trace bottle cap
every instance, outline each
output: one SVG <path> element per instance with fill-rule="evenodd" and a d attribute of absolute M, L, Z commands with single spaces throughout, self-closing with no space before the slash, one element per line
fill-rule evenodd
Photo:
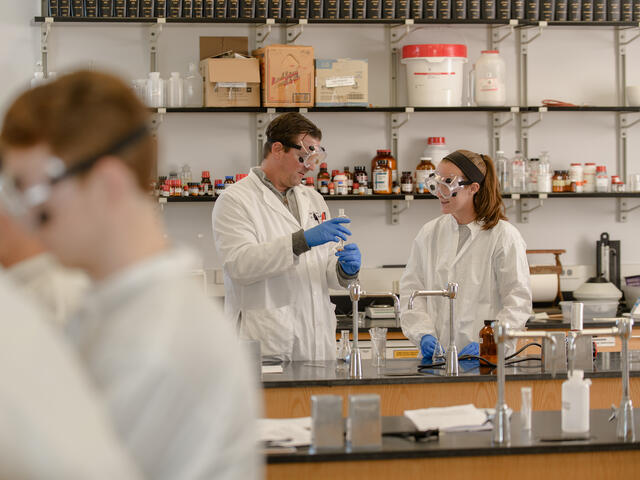
<path fill-rule="evenodd" d="M 327 164 L 326 162 L 322 162 L 320 165 L 320 168 L 324 168 L 325 170 L 327 168 Z"/>
<path fill-rule="evenodd" d="M 606 172 L 606 166 L 597 166 L 596 168 L 597 172 Z"/>
<path fill-rule="evenodd" d="M 572 163 L 569 165 L 574 166 L 581 166 L 581 163 Z"/>
<path fill-rule="evenodd" d="M 492 324 L 495 320 L 484 320 L 484 325 L 487 326 L 491 326 Z"/>
<path fill-rule="evenodd" d="M 223 180 L 221 179 L 216 179 L 214 183 L 215 183 L 216 187 L 217 185 L 221 185 L 223 184 Z"/>
<path fill-rule="evenodd" d="M 444 145 L 445 143 L 445 137 L 428 137 L 427 141 L 428 143 L 428 145 Z"/>
<path fill-rule="evenodd" d="M 377 154 L 390 154 L 391 152 L 390 150 L 386 149 L 379 149 L 378 151 L 377 149 Z"/>
<path fill-rule="evenodd" d="M 575 369 L 571 372 L 569 372 L 568 376 L 570 380 L 574 380 L 582 381 L 584 377 L 584 371 L 579 369 Z"/>
<path fill-rule="evenodd" d="M 228 180 L 233 180 L 234 177 L 232 176 L 225 176 L 225 179 Z"/>
<path fill-rule="evenodd" d="M 202 178 L 210 178 L 210 172 L 208 171 L 202 171 Z"/>

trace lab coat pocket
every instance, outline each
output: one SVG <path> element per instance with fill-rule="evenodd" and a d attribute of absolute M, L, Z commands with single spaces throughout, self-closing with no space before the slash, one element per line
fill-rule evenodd
<path fill-rule="evenodd" d="M 291 306 L 287 305 L 277 308 L 244 310 L 242 313 L 240 333 L 240 337 L 255 339 L 261 342 L 262 355 L 282 355 L 291 358 L 293 348 L 294 336 L 293 321 L 294 323 L 293 312 Z"/>

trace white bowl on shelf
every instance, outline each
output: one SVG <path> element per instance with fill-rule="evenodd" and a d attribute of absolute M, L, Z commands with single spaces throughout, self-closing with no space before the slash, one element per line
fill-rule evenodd
<path fill-rule="evenodd" d="M 626 94 L 628 106 L 640 107 L 640 85 L 632 85 L 626 87 Z"/>

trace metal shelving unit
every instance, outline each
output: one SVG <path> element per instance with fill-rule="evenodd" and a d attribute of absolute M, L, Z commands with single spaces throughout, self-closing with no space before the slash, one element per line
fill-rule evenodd
<path fill-rule="evenodd" d="M 264 140 L 264 130 L 275 114 L 290 111 L 299 111 L 303 113 L 381 113 L 389 115 L 388 134 L 392 153 L 397 157 L 400 129 L 409 121 L 412 113 L 467 112 L 486 113 L 489 119 L 490 154 L 500 149 L 501 129 L 512 122 L 516 122 L 519 149 L 527 156 L 529 132 L 532 127 L 542 121 L 543 114 L 558 112 L 586 113 L 591 112 L 614 113 L 616 117 L 617 153 L 617 174 L 626 179 L 627 147 L 627 130 L 640 121 L 640 107 L 612 106 L 529 106 L 527 96 L 528 48 L 548 28 L 581 28 L 606 27 L 615 29 L 616 88 L 619 105 L 626 105 L 626 47 L 640 36 L 640 22 L 571 22 L 511 20 L 435 20 L 413 19 L 226 19 L 204 18 L 150 18 L 54 17 L 36 16 L 33 21 L 41 27 L 41 47 L 43 70 L 47 75 L 48 40 L 53 24 L 125 24 L 149 26 L 150 71 L 156 71 L 159 37 L 165 24 L 223 24 L 254 26 L 253 46 L 261 46 L 276 24 L 286 29 L 286 42 L 294 43 L 307 25 L 379 25 L 386 28 L 391 55 L 391 102 L 398 106 L 399 42 L 414 29 L 426 25 L 483 25 L 487 27 L 488 49 L 493 49 L 510 36 L 514 34 L 518 53 L 518 106 L 494 107 L 433 107 L 429 108 L 394 106 L 350 107 L 280 108 L 168 108 L 154 109 L 153 127 L 158 128 L 165 114 L 214 114 L 247 113 L 255 114 L 256 151 L 260 154 Z M 628 212 L 640 207 L 628 208 L 627 199 L 640 196 L 634 193 L 610 194 L 535 194 L 505 195 L 518 203 L 520 221 L 527 222 L 529 212 L 541 206 L 529 208 L 530 200 L 541 202 L 547 198 L 616 198 L 617 221 L 626 222 Z M 367 197 L 353 196 L 327 197 L 328 200 L 390 200 L 392 204 L 392 223 L 397 223 L 398 203 L 408 202 L 404 195 Z M 168 199 L 169 202 L 193 202 L 213 200 L 177 197 Z M 413 195 L 411 199 L 433 198 L 429 195 Z"/>

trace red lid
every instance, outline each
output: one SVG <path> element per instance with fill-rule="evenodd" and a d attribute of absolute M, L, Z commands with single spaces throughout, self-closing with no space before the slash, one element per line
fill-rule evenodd
<path fill-rule="evenodd" d="M 572 163 L 569 165 L 574 166 L 581 166 L 581 163 Z"/>
<path fill-rule="evenodd" d="M 390 154 L 391 152 L 391 150 L 385 149 L 378 149 L 377 152 L 377 154 Z"/>
<path fill-rule="evenodd" d="M 597 166 L 596 170 L 598 171 L 596 172 L 606 172 L 606 166 Z"/>
<path fill-rule="evenodd" d="M 216 179 L 214 183 L 216 184 L 214 185 L 222 184 L 225 182 L 221 179 Z"/>
<path fill-rule="evenodd" d="M 333 172 L 332 173 L 331 176 L 333 177 L 339 174 L 339 170 L 335 169 L 331 171 Z"/>
<path fill-rule="evenodd" d="M 322 162 L 320 165 L 320 168 L 324 168 L 325 170 L 327 168 L 327 164 L 326 162 Z"/>
<path fill-rule="evenodd" d="M 594 166 L 597 164 L 589 162 L 588 162 L 584 164 L 590 166 Z"/>
<path fill-rule="evenodd" d="M 354 182 L 353 184 L 353 188 L 354 190 L 358 188 L 359 188 L 359 184 L 358 182 Z"/>
<path fill-rule="evenodd" d="M 402 58 L 438 57 L 467 57 L 467 49 L 466 45 L 460 44 L 422 44 L 418 45 L 407 45 L 402 48 Z"/>
<path fill-rule="evenodd" d="M 202 178 L 210 178 L 210 172 L 208 171 L 202 171 Z"/>
<path fill-rule="evenodd" d="M 312 177 L 306 177 L 305 180 L 305 184 L 308 185 L 314 185 L 314 181 Z"/>
<path fill-rule="evenodd" d="M 499 54 L 499 50 L 484 50 L 480 52 L 482 53 L 480 54 Z"/>
<path fill-rule="evenodd" d="M 169 191 L 170 189 L 169 185 L 166 185 L 166 184 L 162 186 L 162 190 L 165 191 Z"/>
<path fill-rule="evenodd" d="M 612 175 L 611 177 L 612 183 L 618 183 L 620 180 L 619 176 L 617 175 Z"/>
<path fill-rule="evenodd" d="M 428 137 L 428 145 L 444 145 L 445 143 L 445 137 Z"/>

